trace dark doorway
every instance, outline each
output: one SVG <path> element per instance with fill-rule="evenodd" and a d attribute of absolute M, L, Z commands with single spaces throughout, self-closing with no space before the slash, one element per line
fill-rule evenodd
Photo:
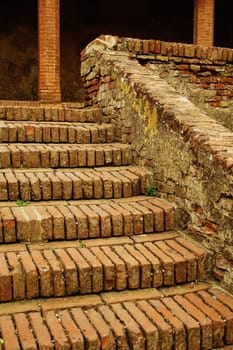
<path fill-rule="evenodd" d="M 233 33 L 232 12 L 232 0 L 215 0 L 215 34 L 214 45 L 217 46 L 224 47 L 233 48 Z"/>
<path fill-rule="evenodd" d="M 37 0 L 25 0 L 15 1 L 10 0 L 1 2 L 0 23 L 0 99 L 21 100 L 30 100 L 37 99 L 37 83 L 38 79 L 37 66 L 38 66 L 37 59 L 38 54 L 37 43 Z"/>
<path fill-rule="evenodd" d="M 174 1 L 158 2 L 154 0 L 146 0 L 142 3 L 134 0 L 119 0 L 113 3 L 108 0 L 85 1 L 65 0 L 61 0 L 61 56 L 62 74 L 61 78 L 62 96 L 62 100 L 77 100 L 82 99 L 82 86 L 79 72 L 80 64 L 79 58 L 81 50 L 92 40 L 101 34 L 108 34 L 136 38 L 150 39 L 150 38 L 169 41 L 192 43 L 193 37 L 193 0 L 187 2 L 186 0 Z"/>

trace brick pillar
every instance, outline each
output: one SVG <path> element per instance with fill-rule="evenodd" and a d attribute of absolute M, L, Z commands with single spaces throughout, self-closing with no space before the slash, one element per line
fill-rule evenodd
<path fill-rule="evenodd" d="M 38 23 L 39 63 L 39 100 L 50 102 L 61 101 L 60 74 L 60 0 L 38 0 Z"/>
<path fill-rule="evenodd" d="M 214 1 L 216 0 L 195 0 L 194 17 L 194 33 L 193 38 L 194 44 L 205 46 L 213 46 L 214 44 Z"/>

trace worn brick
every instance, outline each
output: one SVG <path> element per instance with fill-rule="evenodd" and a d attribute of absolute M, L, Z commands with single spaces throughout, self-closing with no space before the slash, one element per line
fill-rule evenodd
<path fill-rule="evenodd" d="M 1 302 L 5 301 L 9 301 L 12 300 L 12 294 L 11 279 L 11 275 L 10 270 L 8 266 L 6 258 L 3 253 L 0 253 L 0 300 Z"/>
<path fill-rule="evenodd" d="M 164 297 L 163 302 L 184 324 L 186 328 L 187 334 L 187 343 L 188 347 L 192 347 L 194 349 L 192 350 L 199 349 L 200 349 L 200 330 L 199 323 L 196 321 L 186 312 L 171 298 L 165 298 Z"/>
<path fill-rule="evenodd" d="M 126 247 L 118 246 L 113 246 L 112 248 L 125 263 L 127 269 L 128 281 L 128 288 L 132 289 L 139 288 L 140 286 L 140 273 L 139 264 L 135 258 L 131 255 L 129 254 L 125 248 Z"/>
<path fill-rule="evenodd" d="M 117 211 L 122 215 L 123 219 L 123 223 L 124 235 L 129 236 L 133 234 L 133 218 L 132 213 L 119 205 L 118 203 L 114 202 L 115 203 L 111 203 L 111 207 L 113 207 L 113 209 Z"/>
<path fill-rule="evenodd" d="M 88 219 L 89 231 L 89 237 L 91 238 L 95 238 L 100 237 L 100 228 L 99 221 L 100 219 L 98 214 L 88 206 L 86 205 L 80 205 L 80 208 L 85 215 L 86 215 Z"/>
<path fill-rule="evenodd" d="M 90 265 L 80 252 L 81 251 L 74 248 L 68 248 L 67 251 L 72 258 L 75 264 L 78 271 L 79 283 L 79 290 L 80 294 L 84 294 L 91 293 L 92 291 L 92 284 L 91 267 Z"/>
<path fill-rule="evenodd" d="M 33 331 L 36 337 L 38 345 L 41 349 L 53 350 L 54 349 L 54 345 L 51 338 L 49 331 L 46 325 L 45 324 L 44 319 L 40 314 L 39 312 L 33 312 L 29 313 L 29 319 L 31 323 Z"/>
<path fill-rule="evenodd" d="M 70 349 L 70 344 L 68 339 L 60 323 L 60 321 L 59 314 L 58 314 L 53 311 L 48 311 L 45 315 L 45 317 L 48 329 L 49 329 L 54 341 L 55 348 L 60 349 L 62 349 L 66 350 Z"/>
<path fill-rule="evenodd" d="M 37 269 L 29 253 L 25 251 L 19 253 L 23 271 L 24 271 L 26 284 L 26 295 L 28 299 L 31 299 L 39 296 L 39 287 L 38 274 Z"/>
<path fill-rule="evenodd" d="M 65 281 L 64 276 L 62 272 L 62 267 L 61 269 L 60 263 L 55 254 L 53 249 L 49 250 L 44 250 L 43 253 L 44 257 L 48 263 L 50 267 L 51 271 L 51 275 L 53 286 L 53 295 L 57 297 L 66 295 L 65 294 Z"/>
<path fill-rule="evenodd" d="M 193 293 L 188 293 L 190 294 L 185 295 L 185 297 L 207 316 L 207 317 L 211 319 L 212 323 L 213 333 L 212 331 L 213 342 L 213 346 L 216 347 L 222 347 L 224 344 L 223 340 L 224 336 L 224 330 L 225 324 L 224 326 L 224 321 L 221 317 L 218 312 L 216 312 L 213 308 L 209 306 L 197 295 Z"/>
<path fill-rule="evenodd" d="M 225 321 L 226 323 L 225 336 L 225 340 L 226 344 L 233 344 L 233 312 L 225 305 L 220 301 L 213 297 L 213 295 L 209 294 L 208 291 L 201 291 L 197 293 L 204 301 L 206 303 L 217 311 Z"/>
<path fill-rule="evenodd" d="M 6 207 L 4 207 L 0 209 L 1 217 L 2 221 L 2 225 L 4 234 L 4 240 L 6 243 L 15 242 L 16 240 L 16 234 L 15 219 L 10 208 Z"/>
<path fill-rule="evenodd" d="M 129 348 L 128 339 L 123 325 L 116 316 L 111 309 L 107 306 L 103 305 L 104 306 L 99 306 L 98 310 L 110 326 L 114 334 L 117 349 L 118 348 L 127 349 Z"/>
<path fill-rule="evenodd" d="M 65 237 L 65 219 L 61 212 L 55 207 L 51 206 L 48 206 L 47 209 L 48 213 L 51 215 L 53 226 L 52 225 L 53 237 L 55 239 L 64 239 Z"/>
<path fill-rule="evenodd" d="M 58 314 L 60 322 L 61 322 L 64 329 L 70 342 L 72 348 L 76 349 L 77 350 L 83 350 L 85 345 L 84 344 L 84 340 L 81 331 L 75 323 L 71 316 L 71 315 L 68 310 L 63 310 L 58 312 L 60 313 Z"/>
<path fill-rule="evenodd" d="M 109 213 L 109 214 L 111 218 L 111 223 L 112 235 L 115 236 L 119 236 L 123 235 L 123 218 L 121 213 L 120 213 L 108 204 L 101 204 L 100 206 L 105 212 Z"/>
<path fill-rule="evenodd" d="M 140 244 L 135 244 L 135 248 L 150 262 L 151 266 L 152 273 L 150 277 L 151 279 L 151 286 L 154 287 L 158 287 L 162 285 L 163 283 L 163 276 L 162 265 L 160 261 L 157 256 L 156 256 L 149 250 L 143 245 L 139 243 Z"/>
<path fill-rule="evenodd" d="M 175 280 L 174 271 L 174 263 L 171 257 L 170 257 L 164 252 L 159 248 L 161 247 L 156 245 L 158 244 L 154 243 L 154 244 L 149 242 L 144 244 L 146 248 L 150 250 L 156 256 L 157 256 L 160 261 L 162 266 L 163 276 L 163 281 L 164 285 L 173 285 Z"/>
<path fill-rule="evenodd" d="M 29 321 L 24 313 L 19 313 L 14 315 L 14 319 L 16 330 L 17 328 L 17 333 L 20 340 L 21 345 L 23 349 L 27 349 L 36 350 L 37 348 L 36 341 L 35 339 L 29 323 Z"/>
<path fill-rule="evenodd" d="M 103 269 L 102 264 L 98 261 L 97 257 L 89 250 L 84 247 L 83 248 L 79 248 L 79 252 L 89 264 L 91 267 L 92 287 L 92 291 L 93 293 L 97 293 L 103 290 L 103 280 L 104 276 L 103 273 Z"/>
<path fill-rule="evenodd" d="M 115 286 L 116 290 L 122 290 L 126 288 L 127 286 L 127 269 L 125 264 L 123 260 L 109 247 L 105 246 L 106 247 L 102 247 L 102 249 L 104 253 L 113 263 L 115 266 L 115 275 L 116 273 Z"/>
<path fill-rule="evenodd" d="M 21 263 L 20 263 L 18 254 L 14 252 L 8 252 L 6 255 L 11 273 L 12 279 L 12 288 L 13 298 L 14 300 L 19 299 L 24 299 L 25 297 L 25 277 L 22 271 Z"/>
<path fill-rule="evenodd" d="M 166 335 L 167 330 L 169 330 L 165 321 L 167 321 L 170 326 L 171 324 L 173 336 L 175 349 L 177 349 L 181 350 L 186 349 L 188 345 L 186 342 L 186 333 L 184 325 L 175 314 L 171 311 L 159 300 L 150 300 L 150 303 L 153 307 L 159 314 L 163 316 L 164 320 L 164 322 L 159 322 L 159 323 L 158 327 L 164 332 L 160 335 L 163 337 L 165 332 Z"/>
<path fill-rule="evenodd" d="M 0 327 L 2 338 L 4 338 L 4 347 L 6 350 L 10 350 L 12 349 L 16 350 L 20 350 L 20 346 L 16 335 L 13 321 L 12 317 L 9 315 L 2 315 L 4 316 L 0 316 Z"/>
<path fill-rule="evenodd" d="M 94 255 L 100 262 L 102 266 L 103 270 L 103 277 L 104 275 L 103 282 L 103 289 L 106 291 L 111 290 L 115 288 L 115 267 L 113 263 L 104 253 L 99 247 L 93 247 L 92 246 L 91 251 Z"/>
<path fill-rule="evenodd" d="M 59 260 L 61 265 L 64 270 L 64 273 L 66 285 L 66 293 L 67 295 L 71 295 L 78 292 L 79 287 L 79 283 L 77 274 L 77 270 L 74 262 L 69 255 L 69 250 L 67 250 L 67 252 L 63 249 L 57 249 L 54 251 Z"/>
<path fill-rule="evenodd" d="M 81 331 L 84 337 L 88 349 L 93 350 L 100 348 L 100 341 L 97 332 L 88 319 L 84 312 L 79 308 L 74 308 L 71 310 L 72 316 L 73 318 L 76 323 Z"/>
<path fill-rule="evenodd" d="M 31 254 L 33 260 L 37 268 L 40 278 L 39 277 L 40 291 L 40 295 L 44 297 L 52 296 L 53 295 L 52 276 L 51 270 L 47 262 L 40 251 L 32 251 Z"/>
<path fill-rule="evenodd" d="M 61 212 L 64 217 L 65 221 L 65 231 L 66 239 L 70 240 L 71 239 L 75 239 L 76 237 L 76 225 L 75 218 L 71 211 L 70 212 L 69 207 L 63 206 L 57 206 L 57 209 Z"/>
<path fill-rule="evenodd" d="M 162 232 L 164 229 L 164 213 L 162 209 L 154 205 L 154 204 L 147 201 L 143 201 L 142 204 L 147 208 L 151 210 L 154 216 L 154 228 L 155 232 Z"/>
<path fill-rule="evenodd" d="M 129 344 L 131 348 L 137 347 L 140 350 L 144 349 L 145 347 L 145 340 L 144 335 L 139 326 L 134 319 L 121 304 L 114 304 L 111 306 L 113 311 L 124 325 L 127 331 L 128 336 Z"/>
<path fill-rule="evenodd" d="M 109 326 L 103 318 L 102 315 L 95 310 L 94 309 L 90 309 L 88 310 L 87 310 L 86 314 L 94 327 L 97 331 L 100 339 L 101 345 L 102 348 L 111 349 L 115 349 L 115 341 L 111 330 Z"/>

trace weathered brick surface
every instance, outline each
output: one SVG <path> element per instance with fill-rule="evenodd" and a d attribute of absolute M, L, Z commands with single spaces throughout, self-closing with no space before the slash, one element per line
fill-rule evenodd
<path fill-rule="evenodd" d="M 177 244 L 177 237 L 161 235 L 161 240 L 156 240 L 156 233 L 153 240 L 135 243 L 133 239 L 124 237 L 92 239 L 81 241 L 54 242 L 39 244 L 27 244 L 24 251 L 18 250 L 18 246 L 11 245 L 7 251 L 1 253 L 0 277 L 1 281 L 0 293 L 1 301 L 7 301 L 27 298 L 61 296 L 76 294 L 83 294 L 98 293 L 102 291 L 147 288 L 180 284 L 196 280 L 199 259 L 204 259 L 193 250 L 195 246 L 192 242 L 192 250 L 176 250 Z M 229 320 L 229 328 L 232 322 L 228 314 L 221 308 L 225 318 Z M 187 275 L 187 265 L 190 269 Z M 231 339 L 232 333 L 227 336 Z"/>
<path fill-rule="evenodd" d="M 140 235 L 146 233 L 161 232 L 160 227 L 165 226 L 166 222 L 165 216 L 162 208 L 151 206 L 149 197 L 134 197 L 133 201 L 129 198 L 124 201 L 116 199 L 109 202 L 96 201 L 90 202 L 64 202 L 58 203 L 56 201 L 44 204 L 40 201 L 38 204 L 30 203 L 24 206 L 17 206 L 14 202 L 11 206 L 4 202 L 0 207 L 1 223 L 1 233 L 0 238 L 2 242 L 31 241 L 68 239 L 66 240 L 103 237 Z M 40 196 L 45 200 L 60 198 L 64 193 L 66 198 L 68 193 L 74 193 L 66 187 L 62 188 L 55 173 L 48 173 L 35 172 L 34 174 L 38 181 L 38 187 L 41 191 Z M 154 210 L 158 210 L 161 214 L 155 225 Z M 171 221 L 173 216 L 173 209 L 171 206 Z M 205 255 L 205 251 L 201 249 L 200 254 Z M 81 181 L 80 187 L 84 190 L 83 186 Z M 203 269 L 201 261 L 199 267 Z M 76 182 L 72 185 L 76 186 Z M 31 200 L 30 196 L 27 200 Z"/>
<path fill-rule="evenodd" d="M 20 344 L 26 348 L 36 349 L 37 342 L 40 348 L 53 349 L 56 343 L 56 348 L 69 349 L 74 345 L 78 349 L 88 348 L 93 349 L 105 348 L 109 349 L 122 348 L 126 349 L 135 347 L 139 349 L 163 349 L 172 348 L 180 350 L 187 348 L 204 350 L 217 348 L 230 349 L 233 344 L 233 340 L 229 336 L 232 329 L 229 324 L 221 318 L 224 312 L 228 314 L 228 323 L 232 318 L 232 312 L 220 301 L 224 299 L 229 300 L 229 295 L 210 286 L 204 286 L 202 291 L 194 290 L 190 293 L 188 284 L 181 293 L 177 291 L 174 296 L 167 297 L 162 295 L 163 291 L 156 294 L 154 289 L 147 289 L 141 296 L 139 292 L 124 291 L 121 299 L 119 293 L 111 296 L 108 291 L 108 298 L 101 294 L 99 298 L 91 296 L 86 297 L 82 300 L 74 296 L 72 301 L 67 298 L 46 300 L 40 299 L 36 311 L 31 311 L 24 302 L 17 312 L 14 305 L 10 305 L 4 310 L 0 309 L 0 332 L 6 350 L 20 349 Z M 211 312 L 208 300 L 209 296 L 214 302 L 217 311 Z M 215 295 L 214 300 L 211 296 Z M 222 313 L 220 317 L 218 312 Z"/>
<path fill-rule="evenodd" d="M 146 185 L 151 185 L 153 180 L 152 173 L 140 167 L 131 165 L 132 155 L 128 144 L 114 143 L 112 125 L 94 124 L 102 118 L 98 110 L 81 111 L 40 107 L 35 109 L 15 111 L 5 108 L 1 134 L 2 140 L 7 145 L 1 145 L 0 160 L 2 169 L 0 173 L 0 241 L 2 245 L 0 256 L 0 303 L 5 306 L 0 309 L 0 336 L 3 340 L 6 350 L 18 349 L 86 349 L 168 349 L 210 349 L 218 346 L 233 345 L 233 311 L 231 307 L 232 298 L 206 284 L 196 283 L 197 279 L 205 279 L 211 277 L 213 257 L 211 253 L 173 230 L 175 223 L 175 208 L 163 199 L 143 195 Z"/>
<path fill-rule="evenodd" d="M 153 40 L 148 41 L 136 39 L 102 36 L 101 40 L 111 45 L 107 51 L 97 38 L 82 52 L 82 65 L 81 72 L 86 90 L 86 104 L 103 107 L 105 113 L 111 112 L 111 122 L 115 127 L 117 140 L 128 143 L 131 139 L 133 162 L 152 169 L 156 183 L 163 196 L 177 205 L 176 218 L 180 228 L 187 229 L 188 233 L 217 254 L 221 250 L 221 256 L 216 261 L 215 276 L 222 282 L 222 286 L 232 291 L 232 253 L 229 254 L 228 245 L 232 245 L 232 185 L 232 121 L 230 117 L 232 106 L 232 96 L 222 99 L 223 95 L 232 91 L 231 67 L 232 63 L 232 50 L 228 49 L 200 47 L 188 44 L 170 43 Z M 98 86 L 94 91 L 89 90 L 92 84 Z M 226 62 L 229 62 L 229 70 L 226 71 Z M 222 187 L 226 189 L 223 194 Z"/>

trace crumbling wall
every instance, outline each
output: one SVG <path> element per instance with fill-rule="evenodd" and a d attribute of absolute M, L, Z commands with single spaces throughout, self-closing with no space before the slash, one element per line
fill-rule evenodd
<path fill-rule="evenodd" d="M 118 38 L 115 47 L 116 50 L 127 52 L 132 56 L 137 58 L 141 64 L 149 68 L 162 78 L 169 82 L 179 93 L 186 96 L 194 103 L 224 125 L 233 130 L 233 49 L 220 47 L 213 47 L 209 48 L 190 44 L 168 42 L 157 40 L 146 40 L 127 38 Z"/>
<path fill-rule="evenodd" d="M 106 121 L 111 121 L 115 126 L 115 131 L 119 141 L 131 143 L 134 163 L 149 168 L 154 172 L 154 182 L 158 188 L 161 196 L 166 198 L 176 205 L 176 221 L 177 227 L 201 242 L 215 253 L 215 276 L 224 286 L 233 292 L 233 159 L 233 133 L 213 119 L 186 98 L 182 96 L 170 85 L 155 72 L 139 64 L 137 60 L 125 52 L 114 51 L 118 38 L 107 36 L 95 40 L 83 51 L 81 73 L 83 77 L 86 94 L 86 103 L 101 106 L 104 110 Z"/>

